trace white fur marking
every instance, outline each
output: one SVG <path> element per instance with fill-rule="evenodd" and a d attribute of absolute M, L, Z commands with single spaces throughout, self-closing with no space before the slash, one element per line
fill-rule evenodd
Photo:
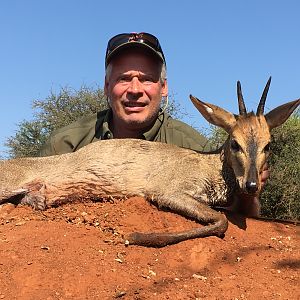
<path fill-rule="evenodd" d="M 213 112 L 213 111 L 210 107 L 206 106 L 205 107 L 206 111 L 210 114 L 214 113 Z"/>

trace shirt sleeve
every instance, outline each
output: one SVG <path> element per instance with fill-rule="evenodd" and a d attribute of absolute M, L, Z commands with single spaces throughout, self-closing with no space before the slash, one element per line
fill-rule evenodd
<path fill-rule="evenodd" d="M 38 153 L 38 156 L 42 157 L 47 156 L 56 155 L 55 149 L 53 144 L 51 140 L 51 138 L 49 138 L 47 142 L 42 146 Z"/>
<path fill-rule="evenodd" d="M 48 140 L 41 148 L 39 152 L 39 156 L 48 156 L 68 153 L 73 152 L 92 142 L 95 136 L 95 131 L 96 123 L 97 119 L 96 114 L 86 117 L 59 129 L 53 132 L 50 136 Z"/>

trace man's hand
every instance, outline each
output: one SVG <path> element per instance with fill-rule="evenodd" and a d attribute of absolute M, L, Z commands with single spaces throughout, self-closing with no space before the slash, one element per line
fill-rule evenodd
<path fill-rule="evenodd" d="M 263 167 L 263 169 L 260 175 L 261 177 L 261 183 L 263 188 L 264 186 L 266 183 L 266 182 L 270 175 L 270 171 L 269 170 L 268 165 L 266 162 Z"/>

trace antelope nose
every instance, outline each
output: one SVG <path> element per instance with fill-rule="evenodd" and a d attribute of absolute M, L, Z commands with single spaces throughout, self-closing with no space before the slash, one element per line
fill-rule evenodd
<path fill-rule="evenodd" d="M 248 193 L 255 193 L 258 189 L 257 184 L 256 182 L 248 181 L 246 183 L 246 189 Z"/>

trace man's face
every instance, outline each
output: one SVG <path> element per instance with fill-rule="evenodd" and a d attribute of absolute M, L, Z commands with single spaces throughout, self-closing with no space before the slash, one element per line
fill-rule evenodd
<path fill-rule="evenodd" d="M 129 130 L 135 130 L 140 131 L 147 130 L 153 123 L 157 116 L 160 106 L 162 96 L 167 96 L 167 82 L 161 83 L 160 79 L 161 69 L 161 64 L 157 59 L 146 53 L 138 49 L 131 49 L 124 51 L 113 59 L 110 64 L 111 69 L 105 81 L 105 92 L 109 99 L 113 114 L 113 122 L 114 126 L 121 126 Z"/>

